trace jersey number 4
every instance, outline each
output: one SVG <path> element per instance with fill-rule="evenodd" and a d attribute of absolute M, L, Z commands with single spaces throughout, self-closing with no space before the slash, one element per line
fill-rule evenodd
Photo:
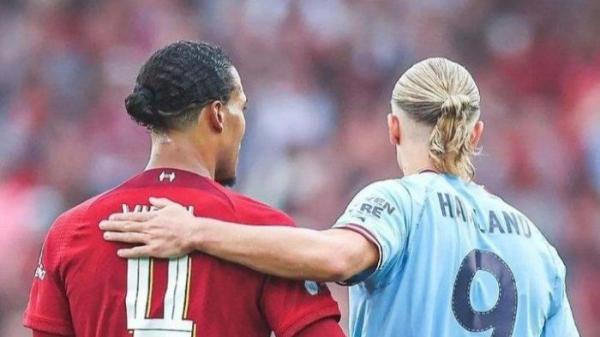
<path fill-rule="evenodd" d="M 168 279 L 166 292 L 164 298 L 164 318 L 149 318 L 152 297 L 153 279 L 153 260 L 148 258 L 128 259 L 126 306 L 127 316 L 127 329 L 133 332 L 133 337 L 193 337 L 195 333 L 195 325 L 193 321 L 185 319 L 189 303 L 189 294 L 191 270 L 191 259 L 188 255 L 183 257 L 170 259 L 168 265 Z"/>
<path fill-rule="evenodd" d="M 516 284 L 513 273 L 505 261 L 495 254 L 491 252 L 476 249 L 470 252 L 463 260 L 455 281 L 452 298 L 452 309 L 456 318 L 462 327 L 471 332 L 480 332 L 493 329 L 491 337 L 512 337 L 516 318 L 518 298 Z M 470 299 L 471 284 L 478 270 L 483 270 L 493 275 L 498 283 L 499 291 L 498 300 L 492 308 L 486 311 L 478 311 L 474 309 Z"/>

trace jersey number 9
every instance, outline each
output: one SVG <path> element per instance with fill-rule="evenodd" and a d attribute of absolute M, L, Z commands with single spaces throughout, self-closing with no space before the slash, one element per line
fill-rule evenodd
<path fill-rule="evenodd" d="M 518 298 L 516 285 L 513 273 L 505 261 L 492 252 L 475 249 L 471 251 L 463 260 L 455 281 L 452 297 L 452 310 L 457 320 L 462 327 L 471 332 L 480 332 L 493 329 L 491 337 L 512 337 L 516 318 Z M 478 270 L 486 271 L 493 275 L 498 283 L 499 291 L 498 300 L 492 308 L 486 311 L 476 311 L 470 299 L 471 285 Z"/>

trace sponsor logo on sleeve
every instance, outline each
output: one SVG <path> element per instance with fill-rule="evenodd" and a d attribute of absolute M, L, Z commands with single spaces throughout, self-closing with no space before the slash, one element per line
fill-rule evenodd
<path fill-rule="evenodd" d="M 39 260 L 38 261 L 38 265 L 35 271 L 34 279 L 35 278 L 37 278 L 41 280 L 44 280 L 46 273 L 42 262 L 43 254 L 43 249 L 42 247 L 42 252 L 40 252 Z"/>
<path fill-rule="evenodd" d="M 354 207 L 350 212 L 351 215 L 354 216 L 361 221 L 365 222 L 367 217 L 374 217 L 380 219 L 385 214 L 392 215 L 397 209 L 388 201 L 382 198 L 378 197 L 371 197 L 366 199 L 361 203 Z"/>
<path fill-rule="evenodd" d="M 40 280 L 44 280 L 46 273 L 45 269 L 44 269 L 43 265 L 39 264 L 36 269 L 34 277 L 40 279 Z"/>

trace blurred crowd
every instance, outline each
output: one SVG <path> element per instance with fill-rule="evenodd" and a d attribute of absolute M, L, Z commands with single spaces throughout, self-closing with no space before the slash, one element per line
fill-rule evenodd
<path fill-rule="evenodd" d="M 482 93 L 482 117 L 486 124 L 482 153 L 476 160 L 476 180 L 524 211 L 558 248 L 568 267 L 568 286 L 575 316 L 583 336 L 600 336 L 600 195 L 600 19 L 600 1 L 590 0 L 416 0 L 258 0 L 142 0 L 1 0 L 0 5 L 0 295 L 0 336 L 20 337 L 29 335 L 20 323 L 42 239 L 57 214 L 141 171 L 148 157 L 149 140 L 148 133 L 128 118 L 122 101 L 132 89 L 138 69 L 154 50 L 178 39 L 201 39 L 219 44 L 230 54 L 242 77 L 249 103 L 247 132 L 242 153 L 237 189 L 289 212 L 301 225 L 320 229 L 332 224 L 356 191 L 373 180 L 400 176 L 392 146 L 387 143 L 386 120 L 393 83 L 413 63 L 428 56 L 445 56 L 464 64 L 473 73 Z M 343 307 L 347 307 L 344 289 L 336 288 L 335 293 Z"/>

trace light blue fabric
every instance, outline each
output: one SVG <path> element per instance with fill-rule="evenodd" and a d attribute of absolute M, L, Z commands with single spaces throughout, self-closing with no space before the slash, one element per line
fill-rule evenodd
<path fill-rule="evenodd" d="M 547 241 L 534 224 L 521 213 L 477 184 L 465 182 L 455 176 L 432 173 L 422 173 L 394 180 L 376 182 L 368 186 L 356 195 L 334 227 L 342 227 L 360 233 L 377 245 L 381 253 L 378 267 L 350 279 L 350 330 L 352 337 L 485 337 L 503 337 L 516 336 L 579 337 L 565 292 L 565 267 L 556 251 Z"/>

